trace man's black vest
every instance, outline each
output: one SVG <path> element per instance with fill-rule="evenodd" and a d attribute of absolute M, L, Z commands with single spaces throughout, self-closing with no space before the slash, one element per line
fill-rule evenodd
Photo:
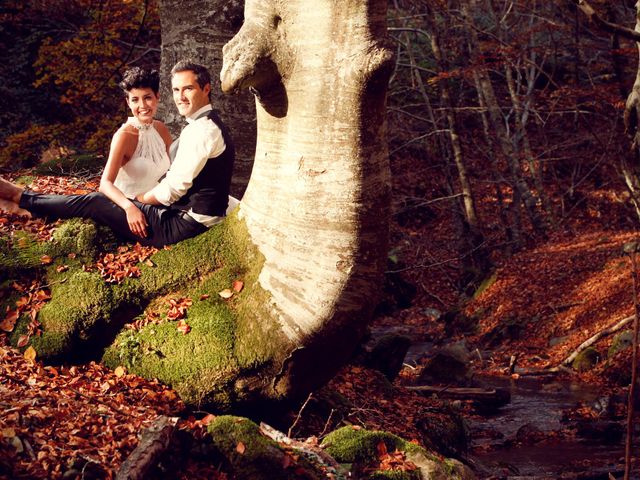
<path fill-rule="evenodd" d="M 196 120 L 205 116 L 212 120 L 220 129 L 226 146 L 225 150 L 218 156 L 209 158 L 189 189 L 181 198 L 174 202 L 172 206 L 181 210 L 187 210 L 192 209 L 193 213 L 212 216 L 224 216 L 228 205 L 228 199 L 235 155 L 235 148 L 229 130 L 220 119 L 217 113 L 212 110 L 199 116 Z"/>

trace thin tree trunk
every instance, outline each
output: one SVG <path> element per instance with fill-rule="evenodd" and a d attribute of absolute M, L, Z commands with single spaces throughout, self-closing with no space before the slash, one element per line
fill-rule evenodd
<path fill-rule="evenodd" d="M 447 79 L 442 79 L 438 84 L 447 120 L 450 139 L 453 152 L 453 159 L 457 169 L 463 200 L 465 217 L 471 231 L 479 235 L 479 228 L 472 188 L 469 180 L 460 138 L 458 131 L 458 125 L 450 93 L 449 85 Z M 441 72 L 447 71 L 447 61 L 441 48 L 439 42 L 439 33 L 435 24 L 431 22 L 431 46 L 437 63 Z M 426 97 L 426 92 L 419 73 L 417 73 L 420 88 L 422 95 Z"/>
<path fill-rule="evenodd" d="M 635 80 L 631 92 L 627 98 L 625 107 L 624 118 L 625 129 L 628 135 L 632 136 L 632 153 L 628 156 L 631 158 L 622 158 L 621 167 L 627 188 L 628 188 L 638 217 L 640 218 L 640 177 L 639 173 L 640 167 L 640 127 L 640 61 Z M 637 15 L 635 30 L 640 33 L 640 2 L 636 3 Z M 636 44 L 640 59 L 640 42 L 636 42 Z"/>
<path fill-rule="evenodd" d="M 538 199 L 532 192 L 523 177 L 520 162 L 507 133 L 501 108 L 497 100 L 494 89 L 486 68 L 482 66 L 483 62 L 480 58 L 478 50 L 480 44 L 468 3 L 462 2 L 462 12 L 469 26 L 468 30 L 471 41 L 470 52 L 474 64 L 478 72 L 479 85 L 488 110 L 488 117 L 492 128 L 495 133 L 498 143 L 510 170 L 511 180 L 514 191 L 514 204 L 518 195 L 536 233 L 546 236 L 546 223 L 537 209 Z M 475 0 L 471 3 L 475 5 Z"/>
<path fill-rule="evenodd" d="M 511 253 L 512 248 L 518 249 L 522 246 L 521 229 L 521 219 L 519 207 L 513 208 L 513 204 L 509 209 L 505 204 L 502 187 L 505 182 L 501 175 L 499 166 L 494 151 L 494 139 L 490 133 L 490 125 L 487 116 L 487 110 L 480 86 L 480 80 L 477 71 L 473 72 L 474 81 L 481 113 L 480 114 L 482 121 L 484 135 L 488 150 L 488 157 L 492 164 L 491 176 L 495 186 L 495 191 L 499 216 L 504 229 L 507 247 L 507 254 Z M 511 222 L 510 217 L 513 219 Z"/>
<path fill-rule="evenodd" d="M 523 122 L 523 118 L 526 114 L 518 95 L 513 77 L 512 67 L 506 63 L 505 70 L 507 84 L 514 111 L 514 118 L 516 130 L 516 136 L 522 143 L 523 152 L 528 164 L 530 173 L 537 191 L 538 195 L 541 200 L 544 209 L 553 223 L 554 219 L 553 209 L 542 183 L 541 170 L 537 165 L 531 148 L 528 134 L 525 126 Z"/>

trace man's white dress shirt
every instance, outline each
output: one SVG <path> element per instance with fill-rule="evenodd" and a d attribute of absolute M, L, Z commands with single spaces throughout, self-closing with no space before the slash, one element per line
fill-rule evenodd
<path fill-rule="evenodd" d="M 218 156 L 223 153 L 226 147 L 221 131 L 217 125 L 206 116 L 196 119 L 200 115 L 213 109 L 209 103 L 185 119 L 188 124 L 180 133 L 178 149 L 175 157 L 165 177 L 151 192 L 161 204 L 168 206 L 184 196 L 193 183 L 193 181 L 201 171 L 208 160 Z M 197 214 L 190 209 L 186 212 L 194 219 L 208 227 L 222 221 L 222 217 Z"/>

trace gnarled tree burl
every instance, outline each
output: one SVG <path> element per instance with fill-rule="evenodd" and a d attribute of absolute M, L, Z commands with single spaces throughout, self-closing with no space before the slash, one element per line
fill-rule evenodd
<path fill-rule="evenodd" d="M 258 138 L 253 172 L 239 211 L 206 233 L 153 255 L 153 266 L 141 265 L 142 276 L 108 287 L 96 272 L 86 272 L 77 265 L 60 273 L 53 264 L 48 271 L 53 299 L 38 313 L 45 335 L 30 339 L 41 357 L 68 357 L 96 338 L 113 338 L 113 331 L 145 308 L 166 312 L 166 298 L 187 297 L 193 299 L 186 320 L 192 330 L 186 334 L 177 331 L 175 322 L 151 323 L 138 330 L 123 329 L 106 349 L 103 359 L 110 366 L 125 365 L 133 372 L 173 385 L 187 403 L 215 405 L 224 409 L 247 402 L 284 399 L 303 395 L 327 380 L 348 357 L 357 344 L 373 311 L 386 262 L 390 188 L 385 128 L 385 95 L 394 59 L 386 44 L 386 0 L 247 0 L 243 28 L 225 47 L 221 87 L 230 93 L 248 87 L 257 96 Z M 52 253 L 67 264 L 74 262 L 63 257 L 66 251 L 84 249 L 89 256 L 91 249 L 80 244 L 81 239 L 92 239 L 91 225 L 76 221 L 59 230 Z M 245 288 L 227 301 L 215 295 L 238 277 L 244 281 Z M 15 339 L 27 327 L 16 328 Z"/>
<path fill-rule="evenodd" d="M 386 36 L 386 1 L 373 0 L 277 1 L 246 1 L 244 26 L 223 50 L 222 88 L 226 93 L 249 87 L 257 97 L 258 137 L 253 173 L 239 213 L 245 221 L 251 238 L 266 259 L 259 278 L 261 286 L 272 295 L 274 320 L 279 323 L 280 331 L 294 346 L 275 385 L 278 393 L 305 391 L 334 371 L 357 343 L 370 316 L 386 262 L 390 187 L 385 129 L 385 95 L 393 56 L 383 43 Z"/>

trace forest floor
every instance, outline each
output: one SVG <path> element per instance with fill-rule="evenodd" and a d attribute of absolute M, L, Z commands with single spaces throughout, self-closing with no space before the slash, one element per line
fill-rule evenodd
<path fill-rule="evenodd" d="M 464 340 L 469 351 L 476 352 L 472 364 L 475 375 L 490 375 L 516 379 L 521 375 L 558 366 L 583 341 L 634 313 L 630 257 L 622 253 L 623 244 L 640 239 L 621 190 L 592 190 L 582 203 L 547 239 L 529 239 L 527 247 L 507 258 L 496 254 L 492 258 L 495 268 L 481 293 L 462 295 L 459 286 L 459 261 L 453 240 L 459 236 L 451 222 L 438 220 L 447 218 L 446 209 L 405 209 L 396 203 L 394 210 L 398 213 L 392 226 L 392 245 L 397 267 L 405 281 L 416 287 L 416 294 L 405 306 L 393 303 L 373 321 L 373 331 L 395 331 L 409 336 L 414 344 L 429 343 L 430 347 L 416 354 L 416 362 L 403 368 L 391 391 L 378 374 L 357 364 L 344 367 L 329 385 L 354 404 L 353 412 L 342 421 L 376 429 L 383 429 L 422 444 L 422 435 L 417 425 L 419 412 L 435 410 L 438 402 L 402 388 L 416 381 L 421 369 L 421 356 L 450 342 Z M 182 416 L 181 428 L 201 432 L 209 417 L 187 411 L 177 395 L 165 386 L 136 377 L 123 370 L 111 371 L 97 364 L 73 367 L 41 365 L 34 350 L 20 351 L 8 345 L 5 334 L 0 334 L 0 478 L 62 478 L 63 472 L 73 470 L 79 473 L 94 468 L 94 478 L 111 478 L 137 443 L 138 432 L 161 414 Z M 601 359 L 593 369 L 583 372 L 563 370 L 554 378 L 597 385 L 605 395 L 622 392 L 630 371 L 630 354 L 606 360 L 612 336 L 606 336 L 594 345 Z M 96 189 L 96 178 L 61 177 L 34 175 L 31 188 L 49 193 L 79 193 Z M 294 437 L 323 436 L 334 426 L 331 418 L 291 411 L 289 433 Z M 14 230 L 28 230 L 46 241 L 54 226 L 0 212 L 0 235 L 11 235 Z M 228 478 L 221 467 L 191 463 L 181 478 Z M 589 405 L 581 405 L 574 414 L 589 417 L 600 415 Z M 14 286 L 38 295 L 39 286 L 26 284 Z M 451 321 L 459 318 L 473 319 L 472 326 Z M 467 404 L 460 411 L 475 414 Z M 456 316 L 444 315 L 454 311 L 461 312 Z M 46 291 L 39 297 L 46 302 Z M 509 366 L 517 358 L 515 369 Z M 287 430 L 282 422 L 277 427 Z"/>

